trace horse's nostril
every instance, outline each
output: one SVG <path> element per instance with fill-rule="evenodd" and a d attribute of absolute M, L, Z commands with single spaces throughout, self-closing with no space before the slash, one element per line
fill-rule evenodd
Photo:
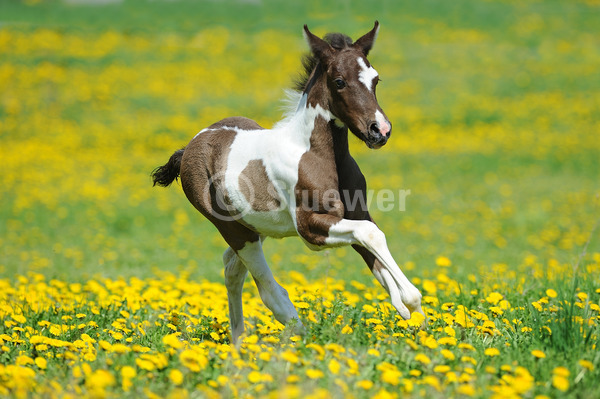
<path fill-rule="evenodd" d="M 370 129 L 369 127 L 371 133 L 380 133 L 379 126 L 380 125 L 376 122 L 375 122 L 370 125 Z"/>

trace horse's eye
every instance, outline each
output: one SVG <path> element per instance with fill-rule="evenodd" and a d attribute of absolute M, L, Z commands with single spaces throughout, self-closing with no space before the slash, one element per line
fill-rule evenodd
<path fill-rule="evenodd" d="M 337 89 L 343 89 L 346 85 L 345 81 L 343 79 L 339 78 L 338 78 L 334 80 L 335 86 L 336 84 Z"/>

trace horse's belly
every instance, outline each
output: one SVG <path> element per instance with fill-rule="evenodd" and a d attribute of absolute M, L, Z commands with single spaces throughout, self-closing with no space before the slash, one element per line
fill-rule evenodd
<path fill-rule="evenodd" d="M 256 212 L 252 211 L 246 212 L 241 215 L 242 222 L 250 227 L 260 234 L 271 237 L 280 238 L 297 235 L 296 229 L 292 218 L 287 209 L 279 211 L 272 211 Z"/>

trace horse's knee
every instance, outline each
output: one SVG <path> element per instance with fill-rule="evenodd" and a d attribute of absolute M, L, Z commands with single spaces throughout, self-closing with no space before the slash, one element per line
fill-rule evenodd
<path fill-rule="evenodd" d="M 374 223 L 370 222 L 366 222 L 359 228 L 354 231 L 354 235 L 356 239 L 361 245 L 365 246 L 369 246 L 374 248 L 378 248 L 387 246 L 385 234 Z"/>
<path fill-rule="evenodd" d="M 224 271 L 225 283 L 226 287 L 230 290 L 237 290 L 244 280 L 247 274 L 247 270 L 235 252 L 229 247 L 223 254 Z"/>
<path fill-rule="evenodd" d="M 223 254 L 222 259 L 225 266 L 226 266 L 237 256 L 234 250 L 230 247 L 228 247 Z"/>

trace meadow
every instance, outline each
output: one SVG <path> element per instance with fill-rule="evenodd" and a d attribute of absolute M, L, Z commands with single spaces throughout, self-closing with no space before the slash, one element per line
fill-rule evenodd
<path fill-rule="evenodd" d="M 369 2 L 333 0 L 326 7 L 315 1 L 179 1 L 69 2 L 31 0 L 0 3 L 0 397 L 103 397 L 444 398 L 590 398 L 600 396 L 600 138 L 600 4 L 596 1 L 394 1 Z M 150 172 L 206 126 L 226 116 L 245 115 L 269 128 L 282 117 L 281 100 L 300 70 L 300 57 L 308 50 L 301 33 L 305 22 L 317 35 L 339 30 L 355 38 L 369 30 L 376 18 L 382 23 L 379 38 L 369 58 L 381 77 L 377 98 L 395 128 L 388 144 L 376 152 L 351 139 L 351 150 L 373 190 L 410 190 L 404 209 L 371 209 L 399 265 L 422 293 L 429 329 L 420 331 L 418 316 L 406 322 L 396 315 L 385 293 L 353 250 L 342 248 L 312 253 L 297 239 L 267 240 L 264 251 L 277 280 L 287 289 L 309 333 L 303 337 L 290 335 L 261 302 L 251 277 L 243 288 L 247 330 L 239 350 L 231 346 L 221 256 L 226 247 L 215 228 L 191 207 L 178 185 L 167 189 L 152 188 Z"/>

